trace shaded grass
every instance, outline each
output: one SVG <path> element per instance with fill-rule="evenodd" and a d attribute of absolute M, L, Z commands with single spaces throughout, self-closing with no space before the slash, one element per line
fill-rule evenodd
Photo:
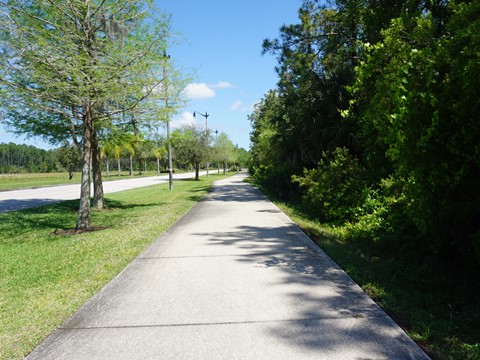
<path fill-rule="evenodd" d="M 74 227 L 77 218 L 78 201 L 69 201 L 37 208 L 0 214 L 0 286 L 2 290 L 0 300 L 0 359 L 21 358 L 27 354 L 86 301 L 118 273 L 209 191 L 212 182 L 226 176 L 212 175 L 197 182 L 176 181 L 173 192 L 168 190 L 168 183 L 111 194 L 106 197 L 107 210 L 92 212 L 92 225 L 105 226 L 105 230 L 70 236 L 52 234 L 56 229 L 64 230 Z"/>
<path fill-rule="evenodd" d="M 423 251 L 412 249 L 407 245 L 368 240 L 365 232 L 359 239 L 348 227 L 324 225 L 309 217 L 305 210 L 295 204 L 282 201 L 277 198 L 266 189 L 261 189 L 313 240 L 359 284 L 367 294 L 383 308 L 433 359 L 480 359 L 480 285 L 478 274 L 469 273 L 453 262 L 449 263 Z M 375 238 L 373 233 L 370 238 Z"/>

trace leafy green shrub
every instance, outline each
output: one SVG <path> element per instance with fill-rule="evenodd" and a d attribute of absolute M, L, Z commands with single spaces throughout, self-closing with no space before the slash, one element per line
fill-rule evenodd
<path fill-rule="evenodd" d="M 309 213 L 320 220 L 334 223 L 354 220 L 359 213 L 364 211 L 362 208 L 368 195 L 368 188 L 366 187 L 365 170 L 359 163 L 357 159 L 349 153 L 348 149 L 344 148 L 337 148 L 330 156 L 324 155 L 325 159 L 320 161 L 317 168 L 309 170 L 305 168 L 303 176 L 292 176 L 292 182 L 297 183 L 302 190 L 302 202 L 305 207 L 309 209 Z"/>
<path fill-rule="evenodd" d="M 283 199 L 287 198 L 292 194 L 293 188 L 290 178 L 292 171 L 287 165 L 282 166 L 266 165 L 262 165 L 257 166 L 253 166 L 250 170 L 251 175 L 255 178 L 256 182 L 257 182 L 280 198 Z"/>
<path fill-rule="evenodd" d="M 361 205 L 354 220 L 344 224 L 343 228 L 344 236 L 350 240 L 357 241 L 374 243 L 388 252 L 402 251 L 406 253 L 421 255 L 425 249 L 419 238 L 421 235 L 418 231 L 413 220 L 408 215 L 408 209 L 411 205 L 408 199 L 405 195 L 403 179 L 392 175 L 386 178 L 380 180 L 379 184 L 368 189 L 364 201 Z"/>

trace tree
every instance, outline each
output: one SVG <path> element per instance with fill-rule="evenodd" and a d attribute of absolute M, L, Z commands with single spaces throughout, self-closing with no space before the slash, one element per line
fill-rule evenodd
<path fill-rule="evenodd" d="M 56 171 L 56 165 L 57 150 L 45 150 L 37 148 L 33 146 L 19 145 L 13 143 L 5 144 L 0 142 L 0 173 L 36 172 L 51 172 Z"/>
<path fill-rule="evenodd" d="M 167 157 L 168 151 L 166 147 L 161 143 L 157 143 L 153 150 L 153 153 L 157 161 L 157 173 L 159 176 L 161 172 L 160 167 L 161 169 L 161 164 L 162 162 L 165 168 L 168 166 L 168 161 Z"/>
<path fill-rule="evenodd" d="M 66 144 L 58 149 L 58 160 L 61 166 L 66 169 L 69 175 L 69 181 L 73 178 L 75 171 L 81 170 L 81 157 L 79 151 L 77 147 Z"/>
<path fill-rule="evenodd" d="M 178 161 L 191 164 L 195 170 L 195 180 L 199 180 L 199 174 L 200 166 L 208 157 L 210 153 L 209 141 L 208 140 L 209 138 L 205 131 L 199 127 L 191 126 L 187 126 L 172 132 L 172 143 L 175 154 Z"/>
<path fill-rule="evenodd" d="M 279 140 L 282 144 L 279 149 L 280 164 L 290 163 L 290 173 L 301 173 L 303 166 L 314 167 L 322 157 L 325 151 L 330 152 L 337 147 L 346 147 L 355 153 L 355 130 L 351 121 L 347 121 L 340 116 L 338 109 L 344 108 L 348 103 L 350 96 L 344 87 L 353 83 L 353 68 L 355 64 L 352 60 L 351 53 L 355 51 L 355 41 L 350 39 L 350 35 L 338 31 L 339 23 L 338 12 L 334 9 L 327 9 L 315 1 L 306 0 L 299 11 L 299 24 L 281 26 L 279 39 L 263 41 L 263 52 L 276 54 L 279 64 L 277 70 L 279 77 L 277 95 L 282 106 L 280 115 L 273 119 Z"/>
<path fill-rule="evenodd" d="M 366 157 L 378 164 L 379 152 L 387 155 L 381 162 L 389 164 L 390 171 L 403 187 L 403 196 L 407 199 L 406 216 L 415 223 L 419 232 L 423 234 L 433 253 L 456 255 L 465 260 L 480 259 L 479 233 L 476 220 L 480 215 L 475 203 L 480 200 L 480 193 L 476 184 L 480 175 L 479 146 L 480 129 L 478 125 L 479 93 L 474 80 L 480 75 L 478 47 L 480 43 L 478 33 L 480 26 L 480 7 L 476 2 L 451 5 L 451 18 L 437 8 L 440 18 L 436 18 L 434 11 L 420 14 L 412 19 L 397 18 L 383 33 L 382 41 L 378 44 L 365 46 L 368 51 L 365 61 L 358 70 L 357 84 L 352 90 L 356 95 L 360 111 L 357 119 L 362 130 Z M 439 30 L 445 32 L 438 38 Z"/>
<path fill-rule="evenodd" d="M 155 158 L 155 145 L 153 141 L 151 140 L 144 140 L 138 143 L 136 154 L 136 158 L 138 161 L 138 166 L 140 176 L 142 173 L 142 168 L 143 166 L 143 171 L 147 172 L 148 170 L 147 165 L 147 161 L 152 159 Z"/>
<path fill-rule="evenodd" d="M 243 148 L 237 148 L 237 160 L 240 167 L 241 168 L 246 168 L 250 165 L 251 157 L 251 153 L 245 149 Z"/>
<path fill-rule="evenodd" d="M 223 166 L 223 174 L 226 174 L 227 168 L 229 163 L 234 163 L 237 159 L 237 155 L 235 146 L 232 142 L 228 137 L 226 133 L 222 132 L 218 136 L 215 141 L 215 146 L 214 144 L 215 152 L 215 156 L 219 162 L 221 162 Z"/>
<path fill-rule="evenodd" d="M 98 170 L 100 158 L 98 132 L 102 129 L 113 125 L 111 121 L 115 115 L 136 109 L 149 98 L 162 79 L 158 68 L 166 47 L 169 29 L 169 21 L 153 10 L 151 1 L 126 0 L 121 2 L 115 1 L 53 1 L 29 0 L 21 3 L 11 0 L 2 0 L 0 20 L 1 59 L 0 88 L 4 97 L 1 104 L 6 114 L 6 122 L 19 131 L 47 137 L 53 142 L 69 133 L 82 145 L 82 173 L 81 192 L 77 230 L 90 228 L 90 165 L 93 159 L 94 170 L 101 184 L 101 174 Z"/>

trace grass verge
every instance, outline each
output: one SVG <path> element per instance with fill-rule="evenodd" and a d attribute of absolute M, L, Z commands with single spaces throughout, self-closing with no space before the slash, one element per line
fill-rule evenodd
<path fill-rule="evenodd" d="M 385 244 L 381 242 L 365 241 L 365 233 L 361 239 L 356 239 L 347 227 L 334 227 L 319 223 L 294 204 L 281 201 L 262 187 L 265 194 L 291 218 L 313 240 L 359 284 L 367 294 L 389 314 L 433 359 L 470 360 L 480 360 L 480 289 L 478 274 L 469 274 L 461 270 L 458 264 L 439 261 L 435 256 L 418 252 L 414 249 L 405 250 L 402 244 Z"/>
<path fill-rule="evenodd" d="M 176 181 L 173 192 L 168 190 L 168 183 L 111 194 L 106 197 L 107 210 L 92 212 L 92 224 L 107 229 L 73 236 L 53 235 L 54 230 L 64 230 L 73 227 L 77 218 L 78 200 L 25 210 L 0 214 L 0 359 L 19 359 L 27 354 L 86 301 L 124 268 L 210 190 L 212 182 L 225 177 L 213 174 L 198 181 Z"/>
<path fill-rule="evenodd" d="M 0 174 L 0 191 L 4 191 L 25 189 L 61 185 L 79 184 L 81 179 L 81 174 L 76 172 L 71 180 L 68 179 L 68 174 L 64 172 L 62 173 L 33 173 L 11 174 Z M 115 173 L 111 173 L 109 177 L 103 176 L 103 181 L 112 181 L 143 177 L 156 176 L 158 175 L 156 171 L 144 172 L 140 175 L 136 172 L 130 176 L 128 171 L 122 171 L 119 177 L 115 171 Z M 169 174 L 163 173 L 160 175 L 167 175 Z M 182 172 L 177 170 L 178 173 Z"/>
<path fill-rule="evenodd" d="M 68 173 L 29 173 L 27 174 L 0 174 L 0 191 L 4 191 L 22 189 L 34 188 L 50 186 L 70 184 L 80 184 L 80 176 L 77 172 L 71 180 L 68 180 Z"/>

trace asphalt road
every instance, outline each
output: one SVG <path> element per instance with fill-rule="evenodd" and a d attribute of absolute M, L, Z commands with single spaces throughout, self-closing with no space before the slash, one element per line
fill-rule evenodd
<path fill-rule="evenodd" d="M 80 184 L 68 185 L 56 186 L 22 190 L 6 191 L 0 192 L 0 212 L 12 211 L 45 205 L 66 200 L 79 199 L 80 195 Z M 153 185 L 161 183 L 168 182 L 168 175 L 157 176 L 111 181 L 104 181 L 103 185 L 105 194 L 127 190 L 135 188 Z M 174 174 L 174 180 L 186 179 L 194 177 L 194 173 L 190 173 Z M 202 176 L 206 172 L 201 172 Z"/>
<path fill-rule="evenodd" d="M 190 211 L 37 348 L 27 359 L 163 359 L 273 359 L 277 360 L 330 359 L 429 359 L 419 347 L 327 256 L 283 213 L 257 190 L 242 181 L 244 175 L 236 175 L 216 183 L 213 192 L 195 206 Z"/>

